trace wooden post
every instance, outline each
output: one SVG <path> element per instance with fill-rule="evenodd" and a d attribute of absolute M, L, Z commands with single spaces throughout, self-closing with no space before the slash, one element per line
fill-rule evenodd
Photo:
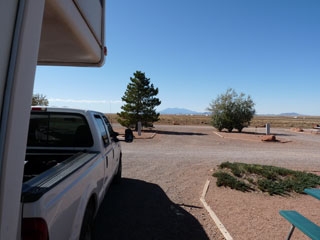
<path fill-rule="evenodd" d="M 140 120 L 138 123 L 138 136 L 141 136 L 141 131 L 142 125 Z"/>
<path fill-rule="evenodd" d="M 266 126 L 266 135 L 270 135 L 270 123 L 267 123 Z"/>

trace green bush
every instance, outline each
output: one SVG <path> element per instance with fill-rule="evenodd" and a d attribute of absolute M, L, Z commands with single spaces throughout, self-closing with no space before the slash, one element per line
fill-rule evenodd
<path fill-rule="evenodd" d="M 234 189 L 241 190 L 241 187 L 236 188 L 235 185 L 238 182 L 245 184 L 247 189 L 258 190 L 269 193 L 271 195 L 283 195 L 291 193 L 289 192 L 303 193 L 304 189 L 320 186 L 320 176 L 313 174 L 299 171 L 295 171 L 283 168 L 273 166 L 253 164 L 237 163 L 225 162 L 219 165 L 220 170 L 212 175 L 218 178 L 217 183 L 218 186 L 228 186 Z M 245 183 L 246 180 L 248 184 Z"/>
<path fill-rule="evenodd" d="M 220 167 L 221 168 L 226 168 L 230 169 L 233 174 L 238 177 L 241 177 L 243 172 L 241 169 L 241 165 L 234 164 L 229 162 L 225 162 L 221 164 Z"/>
<path fill-rule="evenodd" d="M 248 185 L 244 182 L 239 180 L 227 173 L 223 172 L 217 172 L 212 175 L 217 178 L 217 186 L 222 186 L 229 187 L 232 189 L 241 190 L 239 191 L 245 192 L 250 190 L 250 186 Z"/>
<path fill-rule="evenodd" d="M 253 117 L 255 113 L 254 105 L 255 105 L 250 96 L 246 97 L 242 92 L 239 96 L 234 90 L 230 88 L 225 93 L 220 95 L 214 100 L 213 100 L 208 109 L 212 114 L 212 122 L 211 120 L 212 125 L 220 131 L 224 128 L 231 132 L 234 128 L 241 132 L 243 128 L 249 126 L 250 122 Z"/>
<path fill-rule="evenodd" d="M 282 181 L 278 182 L 267 179 L 259 179 L 257 183 L 259 189 L 264 192 L 268 192 L 271 195 L 282 195 L 291 190 L 287 188 L 287 187 Z"/>

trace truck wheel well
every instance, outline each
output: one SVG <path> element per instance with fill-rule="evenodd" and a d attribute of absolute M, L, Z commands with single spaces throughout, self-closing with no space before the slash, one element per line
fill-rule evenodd
<path fill-rule="evenodd" d="M 93 235 L 93 229 L 94 219 L 96 208 L 96 198 L 95 194 L 92 194 L 89 200 L 85 210 L 81 226 L 80 234 L 79 239 L 81 240 L 92 239 Z"/>
<path fill-rule="evenodd" d="M 92 207 L 95 213 L 96 210 L 97 200 L 97 196 L 94 194 L 92 194 L 90 198 L 86 207 L 86 208 L 91 207 Z"/>

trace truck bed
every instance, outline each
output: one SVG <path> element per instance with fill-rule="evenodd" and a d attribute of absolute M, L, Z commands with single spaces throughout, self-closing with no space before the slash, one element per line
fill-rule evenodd
<path fill-rule="evenodd" d="M 24 175 L 24 182 L 22 188 L 22 202 L 32 202 L 38 200 L 41 196 L 67 177 L 89 162 L 96 157 L 100 153 L 96 152 L 67 152 L 43 153 L 40 152 L 36 153 L 27 153 L 26 158 L 25 170 Z M 41 161 L 41 159 L 45 159 L 45 161 Z M 45 164 L 45 166 L 41 165 Z"/>
<path fill-rule="evenodd" d="M 25 182 L 35 177 L 48 170 L 48 169 L 60 164 L 61 163 L 71 157 L 79 153 L 79 151 L 64 151 L 50 150 L 52 151 L 45 150 L 41 150 L 37 149 L 39 150 L 27 150 L 26 157 L 25 156 L 24 175 L 23 182 Z"/>

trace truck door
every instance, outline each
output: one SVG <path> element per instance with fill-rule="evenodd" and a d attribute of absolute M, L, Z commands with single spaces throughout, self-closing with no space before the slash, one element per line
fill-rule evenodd
<path fill-rule="evenodd" d="M 120 158 L 120 146 L 119 141 L 115 140 L 118 139 L 112 134 L 114 134 L 114 130 L 113 130 L 112 126 L 109 121 L 104 115 L 103 118 L 103 119 L 105 123 L 108 130 L 110 136 L 110 140 L 113 147 L 114 154 L 113 165 L 113 167 L 114 171 L 117 166 L 118 166 Z"/>
<path fill-rule="evenodd" d="M 96 122 L 98 126 L 99 132 L 101 136 L 102 151 L 101 153 L 104 159 L 105 163 L 105 169 L 104 186 L 103 190 L 107 186 L 112 177 L 113 167 L 112 165 L 114 152 L 113 151 L 113 147 L 111 143 L 103 120 L 100 115 L 94 115 L 95 119 Z"/>

